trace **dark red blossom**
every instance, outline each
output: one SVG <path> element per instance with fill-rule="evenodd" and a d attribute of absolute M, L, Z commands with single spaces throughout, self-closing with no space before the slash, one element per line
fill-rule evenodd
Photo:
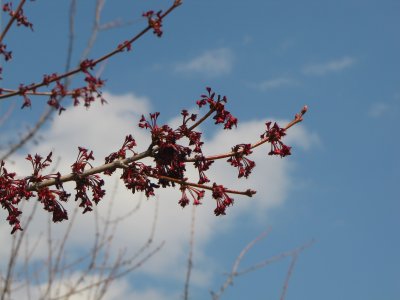
<path fill-rule="evenodd" d="M 84 60 L 80 63 L 80 67 L 82 71 L 86 73 L 87 72 L 89 71 L 87 70 L 93 70 L 93 69 L 95 65 L 94 61 L 91 59 L 86 59 Z"/>
<path fill-rule="evenodd" d="M 21 95 L 23 97 L 24 101 L 22 107 L 21 105 L 21 109 L 25 108 L 26 107 L 31 107 L 31 101 L 29 97 L 26 94 L 29 89 L 29 86 L 26 86 L 22 84 L 20 84 L 19 89 L 19 95 Z"/>
<path fill-rule="evenodd" d="M 215 215 L 217 216 L 226 214 L 225 211 L 227 206 L 233 205 L 234 199 L 230 197 L 229 196 L 226 191 L 226 188 L 222 185 L 217 185 L 215 182 L 212 187 L 212 196 L 217 202 L 217 206 L 214 211 Z"/>
<path fill-rule="evenodd" d="M 125 49 L 128 51 L 131 51 L 132 47 L 132 42 L 128 41 L 124 41 L 124 42 L 118 45 L 118 49 L 122 51 Z"/>
<path fill-rule="evenodd" d="M 66 96 L 67 94 L 67 90 L 66 90 L 64 85 L 59 82 L 61 81 L 56 81 L 56 85 L 55 86 L 51 91 L 51 93 L 48 101 L 47 104 L 60 112 L 58 113 L 60 114 L 66 109 L 60 105 L 60 99 Z"/>
<path fill-rule="evenodd" d="M 90 151 L 89 150 L 82 147 L 78 147 L 79 152 L 76 161 L 71 167 L 74 174 L 82 174 L 85 168 L 87 164 L 88 165 L 91 167 L 92 167 L 89 161 L 92 160 L 94 160 L 93 151 L 88 152 Z"/>
<path fill-rule="evenodd" d="M 174 130 L 167 125 L 158 126 L 157 119 L 160 113 L 150 114 L 150 122 L 143 115 L 138 126 L 142 128 L 150 129 L 152 137 L 152 144 L 154 147 L 152 155 L 156 164 L 155 172 L 160 176 L 166 176 L 178 179 L 183 179 L 186 168 L 185 160 L 190 155 L 192 150 L 188 147 L 181 145 L 177 143 L 182 137 L 179 130 Z M 159 183 L 164 187 L 172 185 L 175 186 L 173 182 L 160 178 Z"/>
<path fill-rule="evenodd" d="M 51 177 L 51 175 L 47 175 L 43 176 L 41 173 L 44 169 L 50 165 L 52 161 L 51 156 L 52 158 L 52 153 L 51 151 L 43 161 L 43 159 L 40 155 L 36 154 L 32 157 L 30 153 L 26 158 L 26 160 L 30 161 L 33 169 L 33 171 L 32 175 L 27 178 L 28 179 L 28 183 L 31 183 L 36 184 L 42 182 L 42 181 Z"/>
<path fill-rule="evenodd" d="M 85 80 L 87 84 L 86 86 L 74 89 L 71 94 L 74 101 L 74 106 L 78 106 L 83 98 L 85 108 L 89 108 L 96 99 L 100 99 L 101 105 L 107 102 L 102 96 L 100 89 L 105 85 L 105 81 L 100 78 L 96 77 L 92 75 L 87 71 L 85 73 Z"/>
<path fill-rule="evenodd" d="M 76 184 L 75 191 L 76 189 L 75 201 L 80 200 L 81 202 L 79 206 L 84 208 L 83 213 L 85 213 L 92 210 L 93 205 L 92 200 L 97 204 L 103 198 L 105 194 L 105 190 L 102 189 L 104 182 L 99 175 L 95 174 L 93 175 L 88 175 L 84 177 L 79 177 L 75 180 Z M 90 198 L 88 194 L 89 190 L 93 192 Z"/>
<path fill-rule="evenodd" d="M 249 155 L 252 153 L 251 148 L 251 144 L 238 144 L 232 148 L 233 155 L 227 160 L 232 166 L 237 167 L 238 171 L 238 178 L 244 177 L 247 178 L 250 174 L 252 170 L 255 166 L 255 162 L 245 157 L 245 155 Z"/>
<path fill-rule="evenodd" d="M 203 153 L 201 148 L 204 144 L 201 140 L 201 132 L 194 131 L 190 126 L 188 127 L 189 120 L 191 122 L 195 122 L 197 118 L 197 114 L 189 114 L 187 110 L 182 110 L 181 115 L 183 116 L 182 125 L 180 125 L 176 131 L 179 136 L 181 137 L 185 137 L 189 139 L 189 146 L 193 146 L 192 151 L 199 154 Z"/>
<path fill-rule="evenodd" d="M 8 51 L 6 50 L 7 46 L 5 44 L 1 43 L 0 44 L 0 55 L 3 55 L 4 59 L 7 61 L 11 59 L 12 59 L 12 51 Z"/>
<path fill-rule="evenodd" d="M 121 148 L 116 152 L 114 152 L 109 155 L 105 158 L 105 163 L 110 163 L 117 159 L 125 159 L 126 157 L 126 153 L 127 151 L 131 151 L 134 155 L 136 153 L 131 149 L 136 146 L 136 142 L 134 138 L 130 134 L 125 137 L 125 140 Z"/>
<path fill-rule="evenodd" d="M 194 165 L 195 168 L 197 168 L 199 174 L 199 178 L 198 182 L 199 184 L 203 184 L 209 182 L 211 182 L 210 181 L 207 176 L 206 177 L 205 171 L 207 171 L 213 163 L 215 161 L 211 160 L 207 160 L 203 155 L 196 155 Z"/>
<path fill-rule="evenodd" d="M 8 12 L 10 16 L 11 17 L 15 18 L 17 22 L 17 26 L 22 26 L 20 25 L 30 28 L 32 31 L 33 29 L 33 25 L 32 23 L 28 21 L 27 17 L 25 16 L 22 8 L 19 9 L 18 12 L 12 10 L 12 3 L 10 2 L 8 2 L 4 4 L 2 9 L 3 9 L 4 12 Z"/>
<path fill-rule="evenodd" d="M 43 75 L 43 81 L 42 81 L 47 87 L 51 82 L 55 81 L 58 78 L 58 74 L 57 73 L 53 73 L 49 75 L 47 74 Z"/>
<path fill-rule="evenodd" d="M 67 202 L 70 195 L 65 191 L 61 182 L 60 181 L 61 173 L 42 175 L 43 170 L 51 165 L 52 159 L 52 152 L 50 152 L 45 159 L 37 154 L 33 156 L 29 154 L 26 159 L 31 162 L 33 172 L 31 176 L 25 178 L 26 186 L 33 185 L 37 189 L 37 193 L 38 201 L 44 205 L 44 209 L 49 212 L 53 213 L 53 222 L 59 222 L 63 220 L 67 220 L 68 216 L 67 212 L 61 204 L 60 201 Z M 56 179 L 56 189 L 51 189 L 47 187 L 41 188 L 37 188 L 40 183 L 51 178 Z"/>
<path fill-rule="evenodd" d="M 267 154 L 272 155 L 278 155 L 282 157 L 286 156 L 291 155 L 291 147 L 288 146 L 284 144 L 281 140 L 286 134 L 286 130 L 283 128 L 279 127 L 277 123 L 274 123 L 273 127 L 271 124 L 273 122 L 266 122 L 267 129 L 265 133 L 261 135 L 262 140 L 263 139 L 267 139 L 267 140 L 271 145 L 271 149 L 269 153 Z"/>
<path fill-rule="evenodd" d="M 160 186 L 152 182 L 149 178 L 153 173 L 153 168 L 144 164 L 140 162 L 132 162 L 127 167 L 123 169 L 123 173 L 121 177 L 125 185 L 134 195 L 136 191 L 144 192 L 147 197 L 154 196 L 154 189 Z"/>
<path fill-rule="evenodd" d="M 84 208 L 83 214 L 92 210 L 92 200 L 97 204 L 103 198 L 105 194 L 105 190 L 101 189 L 105 182 L 97 174 L 82 176 L 82 174 L 85 170 L 85 168 L 88 164 L 91 168 L 92 167 L 88 160 L 94 160 L 93 151 L 90 151 L 82 147 L 78 147 L 79 153 L 76 162 L 71 166 L 73 174 L 75 175 L 75 180 L 76 184 L 75 191 L 76 189 L 75 202 L 80 198 L 81 202 L 79 206 Z M 87 196 L 90 189 L 92 192 L 92 197 Z"/>
<path fill-rule="evenodd" d="M 5 165 L 4 161 L 0 161 L 0 203 L 2 208 L 7 211 L 8 215 L 6 219 L 11 226 L 13 226 L 11 233 L 13 233 L 18 230 L 22 230 L 20 223 L 19 217 L 22 213 L 18 207 L 19 203 L 23 198 L 28 199 L 33 196 L 33 193 L 27 189 L 27 181 L 24 179 L 16 179 L 16 173 L 9 173 L 4 166 Z"/>
<path fill-rule="evenodd" d="M 205 191 L 188 185 L 182 184 L 180 188 L 180 189 L 182 193 L 181 198 L 178 203 L 183 207 L 187 206 L 190 202 L 189 198 L 187 194 L 188 192 L 192 200 L 193 205 L 200 205 L 201 203 L 201 199 L 203 199 L 205 194 Z"/>
<path fill-rule="evenodd" d="M 162 26 L 162 11 L 158 11 L 155 15 L 154 13 L 155 12 L 151 10 L 142 14 L 142 16 L 148 19 L 148 22 L 149 26 L 153 28 L 153 33 L 157 35 L 159 37 L 161 37 L 163 33 L 161 28 Z"/>
<path fill-rule="evenodd" d="M 213 118 L 215 120 L 215 124 L 224 124 L 224 129 L 232 129 L 233 126 L 237 127 L 237 123 L 238 121 L 229 111 L 225 110 L 225 105 L 227 102 L 226 96 L 217 95 L 217 98 L 215 99 L 216 94 L 212 90 L 209 86 L 206 89 L 208 93 L 201 95 L 201 99 L 196 101 L 197 104 L 200 108 L 208 103 L 210 108 L 216 112 Z"/>
<path fill-rule="evenodd" d="M 68 220 L 68 213 L 59 201 L 65 202 L 69 199 L 70 194 L 69 194 L 63 190 L 53 190 L 46 187 L 38 190 L 37 195 L 39 201 L 44 204 L 44 209 L 49 212 L 53 214 L 52 218 L 53 222 L 60 222 L 64 220 Z"/>

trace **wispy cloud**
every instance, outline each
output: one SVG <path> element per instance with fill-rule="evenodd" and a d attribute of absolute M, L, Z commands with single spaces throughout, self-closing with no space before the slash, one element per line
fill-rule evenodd
<path fill-rule="evenodd" d="M 371 106 L 369 111 L 368 113 L 370 117 L 375 118 L 379 118 L 386 114 L 390 111 L 390 106 L 387 104 L 380 102 L 379 103 L 375 103 Z"/>
<path fill-rule="evenodd" d="M 350 67 L 351 66 L 355 63 L 355 59 L 350 57 L 343 57 L 343 58 L 326 62 L 323 63 L 306 65 L 302 70 L 303 74 L 310 75 L 324 75 L 328 73 L 340 71 Z"/>
<path fill-rule="evenodd" d="M 259 83 L 251 84 L 251 87 L 253 87 L 262 91 L 266 91 L 272 89 L 282 88 L 287 87 L 298 85 L 298 83 L 294 80 L 290 78 L 283 77 L 279 77 L 277 78 L 265 80 Z"/>
<path fill-rule="evenodd" d="M 228 74 L 232 71 L 234 58 L 233 52 L 227 48 L 221 48 L 213 50 L 209 50 L 205 52 L 199 56 L 194 58 L 189 61 L 177 64 L 175 68 L 176 72 L 189 72 L 200 73 L 209 77 L 215 77 Z"/>

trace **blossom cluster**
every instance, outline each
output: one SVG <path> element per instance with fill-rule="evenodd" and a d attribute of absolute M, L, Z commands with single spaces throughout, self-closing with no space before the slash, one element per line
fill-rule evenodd
<path fill-rule="evenodd" d="M 215 95 L 211 88 L 207 88 L 208 95 L 201 95 L 201 100 L 197 101 L 199 107 L 209 104 L 208 112 L 199 118 L 197 114 L 191 114 L 186 110 L 181 111 L 182 123 L 175 129 L 165 124 L 159 124 L 160 113 L 151 113 L 148 118 L 142 115 L 138 127 L 147 130 L 151 136 L 151 142 L 146 151 L 139 153 L 133 149 L 138 145 L 132 135 L 128 134 L 120 148 L 106 156 L 103 165 L 96 167 L 92 165 L 94 158 L 93 152 L 83 147 L 78 147 L 78 155 L 75 162 L 71 166 L 71 173 L 63 176 L 59 173 L 49 174 L 44 173 L 45 169 L 52 163 L 52 152 L 44 158 L 37 154 L 33 156 L 29 154 L 26 158 L 31 164 L 32 170 L 31 175 L 24 177 L 18 177 L 15 173 L 11 173 L 4 167 L 5 163 L 1 161 L 0 170 L 0 201 L 2 208 L 8 212 L 7 220 L 13 227 L 12 232 L 21 229 L 20 220 L 21 211 L 18 207 L 21 201 L 36 197 L 46 211 L 52 213 L 54 223 L 68 219 L 68 214 L 62 204 L 68 201 L 71 194 L 65 191 L 63 183 L 70 181 L 75 182 L 75 199 L 83 209 L 82 214 L 91 211 L 94 204 L 98 204 L 104 197 L 106 193 L 103 176 L 110 176 L 118 169 L 123 169 L 120 177 L 126 188 L 133 193 L 142 192 L 148 197 L 154 196 L 155 189 L 180 186 L 181 197 L 178 201 L 179 205 L 183 207 L 187 206 L 191 201 L 193 205 L 200 205 L 208 189 L 211 193 L 211 197 L 216 201 L 215 216 L 225 215 L 227 208 L 233 205 L 234 201 L 232 194 L 251 196 L 256 192 L 252 190 L 240 191 L 232 190 L 215 182 L 210 185 L 206 185 L 211 181 L 206 174 L 215 160 L 228 158 L 227 162 L 238 170 L 238 178 L 248 178 L 256 163 L 248 158 L 254 148 L 264 143 L 271 143 L 271 150 L 268 154 L 282 157 L 290 155 L 290 147 L 283 143 L 282 138 L 285 134 L 285 129 L 274 123 L 273 127 L 270 122 L 266 122 L 266 130 L 261 136 L 261 140 L 254 144 L 238 144 L 232 147 L 230 152 L 211 156 L 203 156 L 203 144 L 201 132 L 196 131 L 197 127 L 208 118 L 212 117 L 216 124 L 222 124 L 224 129 L 228 130 L 237 125 L 238 120 L 224 108 L 228 98 Z M 198 171 L 198 177 L 196 181 L 189 180 L 186 173 L 187 164 L 192 164 Z M 303 113 L 297 115 L 290 125 L 302 121 Z M 154 162 L 145 164 L 142 160 L 148 156 Z"/>

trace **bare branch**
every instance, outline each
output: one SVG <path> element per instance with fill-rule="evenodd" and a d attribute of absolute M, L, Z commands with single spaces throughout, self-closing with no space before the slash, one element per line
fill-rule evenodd
<path fill-rule="evenodd" d="M 191 273 L 193 266 L 193 258 L 194 244 L 195 238 L 194 240 L 195 232 L 195 222 L 196 208 L 197 208 L 194 204 L 192 207 L 192 213 L 190 235 L 189 248 L 189 252 L 187 264 L 187 271 L 184 289 L 184 300 L 188 300 L 189 298 L 189 293 L 190 281 Z"/>
<path fill-rule="evenodd" d="M 233 284 L 233 280 L 234 278 L 257 270 L 263 268 L 272 263 L 283 259 L 287 257 L 292 257 L 292 261 L 287 275 L 285 281 L 282 292 L 282 297 L 285 297 L 286 292 L 288 287 L 288 283 L 291 275 L 293 271 L 295 263 L 299 254 L 305 249 L 311 246 L 315 242 L 312 240 L 299 247 L 294 249 L 277 255 L 273 257 L 251 266 L 241 271 L 238 271 L 241 261 L 250 249 L 254 247 L 254 245 L 266 237 L 270 233 L 270 229 L 260 235 L 248 244 L 246 246 L 241 252 L 234 262 L 231 272 L 227 274 L 227 278 L 223 285 L 222 284 L 218 292 L 210 291 L 213 300 L 219 300 L 222 295 L 229 286 Z M 284 300 L 284 298 L 280 299 Z"/>
<path fill-rule="evenodd" d="M 270 227 L 269 229 L 263 232 L 253 240 L 245 246 L 236 259 L 234 263 L 231 271 L 228 275 L 226 280 L 221 286 L 218 292 L 215 292 L 211 291 L 212 299 L 214 300 L 218 300 L 224 292 L 229 286 L 233 284 L 233 279 L 239 275 L 238 271 L 237 271 L 241 262 L 241 261 L 250 249 L 254 247 L 255 244 L 259 242 L 263 239 L 266 238 L 271 231 Z"/>
<path fill-rule="evenodd" d="M 289 283 L 290 278 L 293 272 L 296 261 L 297 263 L 298 255 L 300 254 L 296 253 L 292 256 L 292 258 L 287 274 L 286 278 L 284 282 L 281 295 L 280 300 L 284 300 L 286 295 Z"/>

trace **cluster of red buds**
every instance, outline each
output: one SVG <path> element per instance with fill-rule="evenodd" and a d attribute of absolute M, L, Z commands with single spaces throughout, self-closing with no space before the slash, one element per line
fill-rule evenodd
<path fill-rule="evenodd" d="M 8 2 L 4 3 L 2 8 L 4 12 L 7 12 L 11 18 L 15 18 L 15 19 L 17 22 L 17 26 L 22 26 L 20 25 L 30 28 L 32 31 L 33 29 L 33 24 L 30 22 L 29 22 L 27 18 L 24 14 L 22 7 L 15 10 L 12 9 L 12 2 Z"/>
<path fill-rule="evenodd" d="M 154 11 L 150 10 L 151 11 L 144 12 L 142 16 L 148 19 L 148 23 L 151 28 L 153 29 L 153 33 L 157 35 L 159 37 L 161 37 L 163 33 L 161 28 L 162 26 L 162 11 L 158 11 L 155 15 Z"/>
<path fill-rule="evenodd" d="M 91 211 L 93 203 L 98 204 L 104 197 L 106 192 L 103 188 L 104 182 L 101 176 L 112 175 L 116 169 L 122 169 L 121 179 L 128 190 L 132 192 L 144 192 L 147 197 L 154 196 L 155 189 L 179 186 L 182 194 L 178 202 L 183 208 L 191 202 L 195 205 L 199 205 L 205 196 L 205 191 L 209 190 L 216 203 L 214 214 L 218 216 L 226 214 L 226 208 L 233 205 L 232 193 L 251 197 L 256 192 L 250 189 L 243 191 L 233 190 L 215 182 L 211 185 L 207 185 L 210 181 L 206 174 L 215 160 L 227 158 L 227 162 L 238 170 L 238 178 L 249 176 L 256 163 L 247 157 L 252 154 L 252 149 L 266 143 L 270 143 L 272 148 L 268 154 L 282 157 L 290 155 L 290 147 L 283 143 L 282 138 L 288 128 L 301 121 L 306 108 L 299 114 L 283 129 L 276 123 L 271 127 L 270 122 L 266 122 L 266 130 L 261 136 L 261 140 L 254 144 L 239 144 L 232 147 L 230 152 L 211 156 L 203 156 L 202 133 L 195 130 L 200 124 L 210 117 L 214 118 L 216 124 L 223 124 L 224 129 L 229 130 L 233 125 L 237 126 L 238 121 L 224 108 L 228 98 L 215 95 L 208 87 L 208 95 L 203 95 L 197 103 L 199 107 L 208 105 L 208 112 L 200 118 L 195 114 L 189 114 L 187 110 L 182 110 L 182 123 L 174 129 L 167 125 L 158 124 L 160 113 L 151 113 L 148 119 L 142 116 L 137 126 L 149 131 L 151 138 L 151 143 L 145 152 L 138 153 L 133 149 L 138 145 L 131 134 L 127 135 L 120 149 L 105 157 L 105 163 L 95 168 L 91 163 L 94 159 L 93 152 L 81 147 L 76 160 L 71 166 L 71 173 L 63 176 L 59 173 L 46 175 L 42 173 L 51 163 L 52 152 L 44 159 L 39 155 L 28 155 L 26 159 L 30 161 L 33 169 L 30 176 L 20 178 L 14 173 L 9 173 L 2 162 L 0 168 L 0 201 L 2 208 L 8 212 L 7 220 L 13 227 L 12 232 L 21 229 L 19 218 L 21 214 L 18 206 L 22 200 L 37 197 L 38 201 L 43 204 L 43 208 L 53 214 L 53 221 L 57 222 L 68 219 L 68 215 L 61 203 L 67 201 L 71 195 L 64 190 L 64 183 L 70 181 L 75 182 L 75 201 L 79 201 L 84 213 Z M 199 175 L 197 181 L 190 181 L 186 174 L 186 167 L 190 162 L 197 169 Z M 147 157 L 151 157 L 154 163 L 146 164 L 141 161 Z"/>

